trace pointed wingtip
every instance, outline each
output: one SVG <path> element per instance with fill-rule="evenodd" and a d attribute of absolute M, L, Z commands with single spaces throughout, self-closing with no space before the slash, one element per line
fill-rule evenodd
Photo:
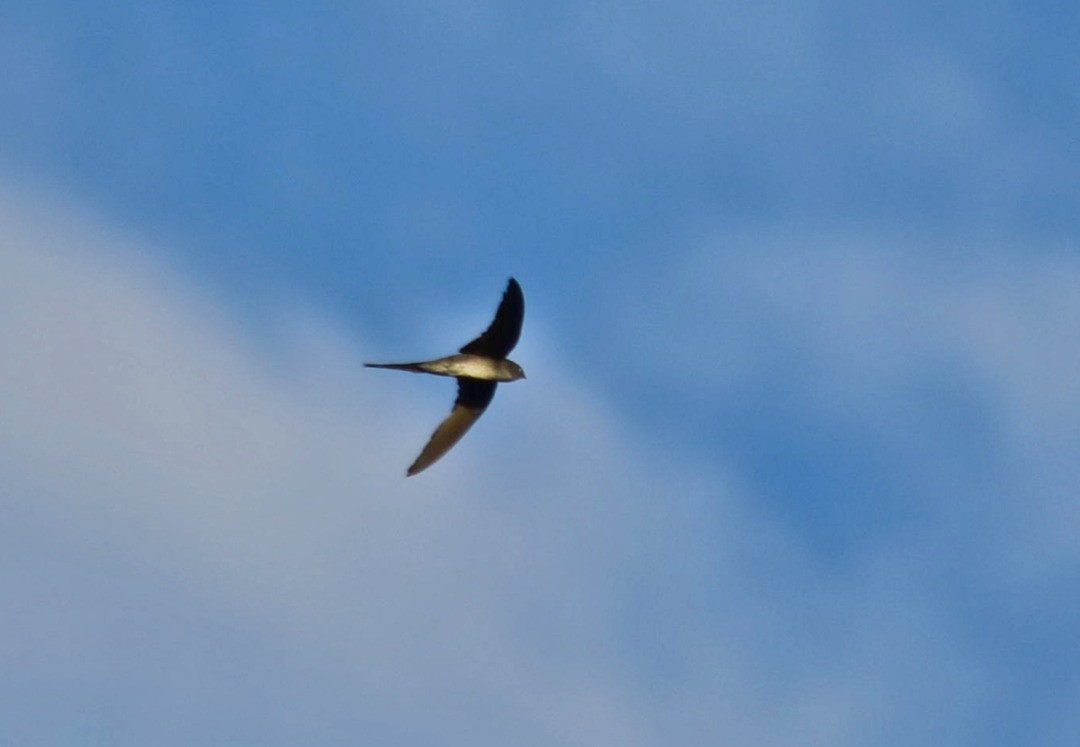
<path fill-rule="evenodd" d="M 441 453 L 432 460 L 425 447 L 425 449 L 408 468 L 406 471 L 406 477 L 412 477 L 424 471 L 437 461 L 442 455 Z"/>
<path fill-rule="evenodd" d="M 419 465 L 415 463 L 409 467 L 406 471 L 406 478 L 411 477 L 416 475 L 422 472 L 432 465 L 435 462 L 430 462 L 430 463 Z"/>

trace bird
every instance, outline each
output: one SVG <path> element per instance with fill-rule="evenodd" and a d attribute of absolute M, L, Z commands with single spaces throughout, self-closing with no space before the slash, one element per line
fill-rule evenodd
<path fill-rule="evenodd" d="M 493 399 L 498 383 L 525 379 L 526 375 L 521 366 L 507 357 L 519 340 L 524 316 L 524 298 L 520 284 L 511 276 L 492 323 L 480 336 L 461 347 L 458 354 L 426 361 L 403 363 L 364 363 L 366 367 L 389 369 L 453 377 L 457 378 L 458 392 L 452 411 L 436 429 L 427 444 L 406 472 L 406 477 L 415 475 L 428 468 L 448 452 L 480 417 Z"/>

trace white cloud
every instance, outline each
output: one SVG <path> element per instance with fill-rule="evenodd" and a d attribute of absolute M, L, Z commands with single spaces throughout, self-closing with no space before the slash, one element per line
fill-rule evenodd
<path fill-rule="evenodd" d="M 835 417 L 878 429 L 899 425 L 898 436 L 926 440 L 925 449 L 945 449 L 944 458 L 916 451 L 924 465 L 955 470 L 949 440 L 957 431 L 983 437 L 993 451 L 986 454 L 1012 500 L 985 517 L 988 526 L 1014 553 L 1001 571 L 1018 572 L 1020 562 L 1031 565 L 1022 573 L 1054 573 L 1075 568 L 1080 559 L 1072 539 L 1080 522 L 1080 514 L 1061 500 L 1080 480 L 1073 454 L 1080 448 L 1080 392 L 1075 383 L 1075 371 L 1080 370 L 1080 345 L 1074 331 L 1080 327 L 1080 306 L 1074 290 L 1080 280 L 1080 264 L 1067 255 L 1040 256 L 986 247 L 980 252 L 952 256 L 907 242 L 885 242 L 873 236 L 854 238 L 789 236 L 757 244 L 736 241 L 747 260 L 714 261 L 711 272 L 701 273 L 701 257 L 688 263 L 687 282 L 721 282 L 708 297 L 721 299 L 731 290 L 786 337 L 781 344 L 793 348 L 800 367 L 792 386 L 806 389 L 799 397 Z M 960 424 L 961 430 L 935 434 L 927 418 L 950 399 L 961 398 L 978 414 L 979 420 Z M 960 511 L 949 514 L 950 522 L 970 523 L 972 505 L 964 502 Z M 753 341 L 743 337 L 737 343 L 746 359 L 754 359 Z M 745 372 L 750 378 L 763 372 L 751 362 Z"/>
<path fill-rule="evenodd" d="M 236 320 L 227 307 L 167 269 L 140 244 L 54 203 L 17 197 L 0 191 L 0 344 L 6 355 L 0 374 L 0 467 L 8 516 L 0 531 L 10 561 L 2 574 L 15 612 L 0 622 L 0 649 L 9 665 L 0 690 L 11 691 L 15 680 L 40 683 L 11 720 L 29 742 L 35 718 L 76 725 L 44 732 L 60 743 L 181 743 L 229 732 L 241 743 L 294 743 L 302 734 L 345 744 L 361 733 L 396 743 L 466 739 L 470 744 L 657 744 L 735 741 L 762 744 L 923 744 L 943 734 L 971 735 L 986 703 L 984 661 L 965 645 L 931 571 L 941 548 L 917 536 L 879 549 L 839 576 L 818 566 L 795 537 L 754 505 L 755 488 L 725 471 L 722 455 L 708 464 L 688 464 L 659 437 L 634 433 L 610 403 L 577 383 L 553 351 L 552 333 L 534 322 L 520 352 L 531 379 L 506 389 L 476 432 L 428 474 L 405 481 L 401 471 L 441 414 L 415 399 L 420 379 L 375 375 L 360 368 L 360 345 L 311 313 L 279 312 L 278 345 Z M 775 265 L 751 263 L 735 282 L 831 361 L 873 381 L 919 360 L 927 320 L 949 319 L 929 342 L 1013 392 L 1028 369 L 1001 350 L 1022 338 L 1035 355 L 1043 348 L 1028 324 L 979 339 L 986 279 L 957 296 L 913 289 L 865 259 L 831 259 L 807 296 L 803 284 L 778 285 Z M 1020 309 L 1072 313 L 1068 294 L 1042 295 L 1035 282 Z M 868 287 L 884 310 L 867 321 L 858 289 Z M 1057 350 L 1030 364 L 1063 366 L 1073 359 Z M 843 373 L 820 359 L 821 381 Z"/>
<path fill-rule="evenodd" d="M 27 554 L 30 574 L 16 583 L 22 611 L 3 628 L 4 650 L 27 652 L 21 674 L 33 678 L 82 669 L 83 684 L 63 696 L 109 702 L 107 661 L 124 636 L 101 635 L 89 620 L 114 617 L 107 598 L 118 594 L 150 599 L 158 586 L 170 604 L 199 610 L 195 620 L 221 621 L 277 641 L 291 656 L 331 662 L 351 691 L 364 697 L 356 723 L 386 717 L 388 734 L 432 735 L 482 716 L 492 725 L 475 733 L 485 744 L 505 741 L 498 733 L 551 735 L 570 729 L 582 743 L 633 730 L 635 719 L 602 669 L 572 665 L 583 641 L 602 641 L 610 612 L 601 587 L 629 550 L 625 522 L 602 515 L 628 486 L 618 468 L 625 459 L 598 411 L 555 370 L 534 369 L 545 381 L 548 405 L 523 408 L 509 390 L 467 441 L 431 473 L 406 481 L 402 470 L 444 411 L 420 412 L 409 377 L 385 377 L 361 369 L 356 348 L 324 322 L 299 313 L 284 323 L 287 351 L 273 351 L 205 294 L 160 268 L 134 241 L 59 208 L 5 194 L 0 202 L 3 227 L 1 342 L 7 361 L 0 378 L 2 471 L 15 521 L 4 526 L 4 543 Z M 100 601 L 77 593 L 87 574 L 109 590 Z M 141 672 L 143 691 L 169 687 L 169 676 Z M 581 415 L 567 417 L 551 406 L 561 392 Z M 66 601 L 40 606 L 36 580 Z M 533 448 L 560 459 L 557 470 L 538 464 Z M 514 415 L 534 421 L 526 438 L 517 438 L 522 424 L 501 421 Z M 442 406 L 449 408 L 453 389 L 445 385 Z M 475 700 L 459 715 L 450 706 Z M 265 719 L 267 714 L 248 713 L 235 719 Z"/>

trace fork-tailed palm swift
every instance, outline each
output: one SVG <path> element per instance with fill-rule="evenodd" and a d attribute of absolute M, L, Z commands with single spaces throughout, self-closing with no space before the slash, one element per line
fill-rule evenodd
<path fill-rule="evenodd" d="M 383 368 L 456 377 L 458 384 L 458 395 L 451 413 L 438 427 L 425 447 L 407 471 L 407 476 L 415 475 L 430 466 L 450 450 L 477 420 L 491 402 L 499 382 L 508 382 L 525 378 L 525 373 L 519 365 L 506 357 L 519 340 L 524 314 L 524 300 L 522 291 L 516 280 L 511 278 L 492 323 L 481 335 L 461 348 L 458 354 L 423 362 L 378 364 L 366 363 L 368 367 Z"/>

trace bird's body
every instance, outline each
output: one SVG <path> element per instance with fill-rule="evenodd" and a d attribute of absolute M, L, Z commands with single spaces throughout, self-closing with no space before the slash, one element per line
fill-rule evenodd
<path fill-rule="evenodd" d="M 367 367 L 382 368 L 455 377 L 458 382 L 458 396 L 451 414 L 440 424 L 421 453 L 407 471 L 408 476 L 414 475 L 431 465 L 445 454 L 477 420 L 493 398 L 498 382 L 509 382 L 525 378 L 525 373 L 518 364 L 506 358 L 519 339 L 524 313 L 524 298 L 518 282 L 511 278 L 492 323 L 482 335 L 461 348 L 458 354 L 421 362 L 379 364 L 366 362 Z"/>
<path fill-rule="evenodd" d="M 524 373 L 518 364 L 507 359 L 497 359 L 471 354 L 458 354 L 432 360 L 412 363 L 380 364 L 364 364 L 369 367 L 383 368 L 454 377 L 462 377 L 485 381 L 507 382 L 525 378 Z"/>

